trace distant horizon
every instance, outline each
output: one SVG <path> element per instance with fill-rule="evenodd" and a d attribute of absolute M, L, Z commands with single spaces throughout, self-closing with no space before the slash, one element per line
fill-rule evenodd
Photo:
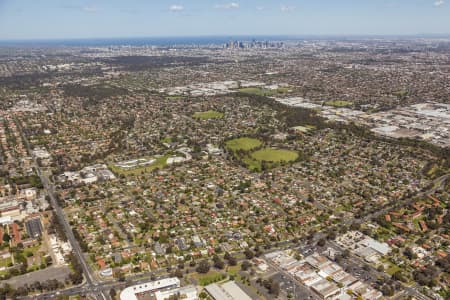
<path fill-rule="evenodd" d="M 32 44 L 38 44 L 42 45 L 60 43 L 76 44 L 81 45 L 83 41 L 91 44 L 111 42 L 115 45 L 120 45 L 118 42 L 132 42 L 145 45 L 145 42 L 157 42 L 156 45 L 165 45 L 161 42 L 166 42 L 170 44 L 176 43 L 197 44 L 208 44 L 221 43 L 232 40 L 239 40 L 248 41 L 254 39 L 259 41 L 264 40 L 272 41 L 279 40 L 277 41 L 315 40 L 340 39 L 344 40 L 388 38 L 393 39 L 435 38 L 450 38 L 450 33 L 446 34 L 432 33 L 420 33 L 416 34 L 312 34 L 286 35 L 282 34 L 276 35 L 252 34 L 206 35 L 193 35 L 179 36 L 175 35 L 159 36 L 112 37 L 95 37 L 53 38 L 40 38 L 18 39 L 0 39 L 0 46 L 19 44 L 23 45 Z M 121 45 L 127 45 L 126 43 Z"/>

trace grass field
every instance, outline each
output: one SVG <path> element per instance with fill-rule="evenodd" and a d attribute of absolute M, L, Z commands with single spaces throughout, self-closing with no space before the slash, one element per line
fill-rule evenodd
<path fill-rule="evenodd" d="M 239 264 L 235 266 L 230 266 L 227 268 L 227 272 L 229 275 L 236 276 L 238 275 L 239 270 L 241 270 L 241 264 Z"/>
<path fill-rule="evenodd" d="M 224 117 L 224 115 L 223 113 L 211 110 L 210 111 L 200 112 L 196 112 L 193 116 L 194 118 L 204 120 L 215 119 L 219 119 Z"/>
<path fill-rule="evenodd" d="M 246 156 L 242 158 L 242 160 L 245 164 L 248 169 L 252 171 L 261 171 L 262 165 L 261 167 L 261 162 L 250 157 L 250 156 Z"/>
<path fill-rule="evenodd" d="M 401 91 L 394 92 L 393 95 L 398 97 L 401 98 L 406 96 L 410 93 L 409 92 L 405 90 L 401 90 Z"/>
<path fill-rule="evenodd" d="M 25 256 L 31 255 L 35 255 L 38 254 L 39 251 L 41 247 L 41 245 L 38 245 L 36 246 L 24 249 L 23 253 L 24 253 Z"/>
<path fill-rule="evenodd" d="M 209 284 L 221 281 L 227 278 L 227 276 L 214 270 L 210 270 L 209 272 L 205 274 L 201 274 L 197 273 L 192 276 L 197 280 L 197 281 L 199 285 L 204 286 L 209 285 Z"/>
<path fill-rule="evenodd" d="M 251 87 L 249 88 L 242 88 L 238 90 L 242 93 L 249 94 L 251 94 L 261 96 L 273 96 L 275 95 L 288 93 L 289 89 L 290 88 L 279 88 L 274 90 L 270 89 L 263 88 L 257 87 Z"/>
<path fill-rule="evenodd" d="M 7 258 L 5 259 L 0 259 L 0 267 L 8 267 L 8 265 L 12 262 L 11 258 Z"/>
<path fill-rule="evenodd" d="M 263 167 L 276 167 L 278 163 L 283 162 L 281 161 L 288 162 L 295 161 L 299 156 L 297 152 L 288 150 L 282 150 L 271 148 L 265 148 L 249 153 L 242 153 L 238 152 L 239 150 L 248 151 L 256 150 L 258 148 L 262 146 L 262 142 L 257 139 L 244 137 L 241 138 L 230 140 L 225 143 L 228 149 L 234 152 L 235 156 L 246 165 L 247 168 L 252 171 L 261 171 Z"/>
<path fill-rule="evenodd" d="M 400 271 L 403 269 L 391 263 L 389 263 L 389 268 L 387 268 L 386 273 L 392 276 L 392 275 L 398 271 Z"/>
<path fill-rule="evenodd" d="M 329 101 L 325 102 L 325 105 L 335 107 L 348 107 L 352 105 L 352 102 L 347 101 L 343 100 L 336 100 L 332 101 Z"/>
<path fill-rule="evenodd" d="M 298 154 L 294 151 L 277 149 L 270 148 L 266 148 L 255 152 L 251 154 L 252 158 L 258 161 L 278 162 L 285 161 L 287 162 L 294 161 L 298 158 Z"/>
<path fill-rule="evenodd" d="M 226 147 L 233 151 L 241 150 L 248 151 L 249 151 L 256 148 L 261 146 L 262 142 L 257 139 L 244 137 L 242 138 L 234 139 L 226 142 Z"/>
<path fill-rule="evenodd" d="M 164 155 L 166 156 L 157 157 L 155 162 L 150 165 L 142 167 L 138 167 L 131 169 L 124 169 L 113 164 L 109 164 L 108 167 L 115 173 L 121 175 L 140 175 L 141 173 L 145 173 L 150 172 L 156 169 L 160 169 L 164 168 L 167 164 L 167 159 L 171 156 L 169 155 Z"/>
<path fill-rule="evenodd" d="M 173 141 L 171 137 L 167 136 L 169 137 L 165 137 L 162 141 L 164 143 L 171 143 Z"/>

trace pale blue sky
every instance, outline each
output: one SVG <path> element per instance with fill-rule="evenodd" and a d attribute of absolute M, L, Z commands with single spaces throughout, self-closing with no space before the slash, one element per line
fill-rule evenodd
<path fill-rule="evenodd" d="M 0 40 L 12 39 L 74 38 L 180 36 L 215 35 L 321 35 L 426 34 L 450 34 L 450 0 L 284 0 L 280 1 L 268 0 L 148 0 L 0 0 Z"/>

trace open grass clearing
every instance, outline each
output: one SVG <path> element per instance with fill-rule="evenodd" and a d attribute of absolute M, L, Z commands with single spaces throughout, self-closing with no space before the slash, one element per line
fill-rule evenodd
<path fill-rule="evenodd" d="M 166 155 L 162 156 L 154 157 L 155 161 L 151 164 L 143 167 L 138 167 L 130 169 L 125 169 L 115 165 L 116 164 L 109 164 L 109 168 L 115 173 L 121 175 L 139 175 L 143 173 L 147 173 L 152 171 L 156 169 L 160 169 L 164 168 L 167 164 L 167 159 L 171 156 L 169 155 Z"/>
<path fill-rule="evenodd" d="M 248 88 L 242 88 L 238 91 L 245 94 L 249 94 L 261 96 L 271 96 L 288 93 L 291 89 L 284 87 L 276 89 L 270 89 L 258 87 L 250 87 Z"/>
<path fill-rule="evenodd" d="M 226 142 L 226 147 L 233 151 L 243 150 L 245 151 L 249 151 L 256 148 L 260 147 L 263 143 L 257 139 L 245 137 L 241 137 L 243 138 L 239 138 L 231 140 Z"/>
<path fill-rule="evenodd" d="M 191 276 L 198 282 L 199 285 L 204 286 L 227 279 L 227 275 L 226 275 L 215 270 L 210 270 L 209 272 L 205 274 L 195 273 Z"/>
<path fill-rule="evenodd" d="M 344 107 L 348 107 L 352 105 L 352 102 L 347 101 L 343 100 L 335 100 L 333 101 L 329 101 L 325 102 L 325 105 L 339 108 Z"/>
<path fill-rule="evenodd" d="M 242 160 L 245 164 L 247 168 L 251 171 L 257 171 L 257 172 L 261 171 L 262 165 L 261 167 L 261 162 L 254 159 L 249 156 L 244 156 L 242 159 Z"/>
<path fill-rule="evenodd" d="M 12 262 L 12 259 L 10 258 L 6 258 L 4 259 L 0 259 L 0 266 L 1 268 L 5 267 L 5 268 L 9 266 L 9 264 L 13 263 Z"/>
<path fill-rule="evenodd" d="M 227 271 L 228 274 L 232 276 L 237 276 L 239 271 L 240 269 L 241 271 L 241 264 L 239 264 L 235 266 L 228 266 Z"/>
<path fill-rule="evenodd" d="M 398 271 L 400 271 L 403 269 L 389 262 L 389 266 L 386 270 L 386 273 L 392 276 L 392 275 Z"/>
<path fill-rule="evenodd" d="M 252 153 L 251 156 L 254 159 L 259 161 L 276 162 L 274 163 L 278 162 L 287 161 L 285 162 L 295 161 L 298 157 L 298 153 L 294 151 L 288 150 L 269 148 L 265 148 Z"/>
<path fill-rule="evenodd" d="M 173 100 L 173 101 L 177 100 L 181 100 L 185 98 L 184 96 L 169 96 L 165 98 L 168 100 Z"/>
<path fill-rule="evenodd" d="M 194 118 L 204 120 L 215 119 L 219 119 L 224 117 L 224 113 L 212 110 L 208 110 L 210 111 L 200 112 L 196 112 L 193 116 Z"/>

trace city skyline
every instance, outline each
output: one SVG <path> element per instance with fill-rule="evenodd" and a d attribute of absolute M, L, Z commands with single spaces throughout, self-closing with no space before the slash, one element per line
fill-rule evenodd
<path fill-rule="evenodd" d="M 37 2 L 28 0 L 15 1 L 3 0 L 0 3 L 0 40 L 43 39 L 112 38 L 156 37 L 169 36 L 183 37 L 188 36 L 229 36 L 252 35 L 403 35 L 430 34 L 449 34 L 450 22 L 450 6 L 443 0 L 415 0 L 411 1 L 399 0 L 361 1 L 357 3 L 347 0 L 338 2 L 329 0 L 319 1 L 257 1 L 253 0 L 243 1 L 165 1 L 157 3 L 149 3 L 138 0 L 124 2 L 115 0 L 75 1 L 67 0 L 63 1 L 47 0 Z"/>

